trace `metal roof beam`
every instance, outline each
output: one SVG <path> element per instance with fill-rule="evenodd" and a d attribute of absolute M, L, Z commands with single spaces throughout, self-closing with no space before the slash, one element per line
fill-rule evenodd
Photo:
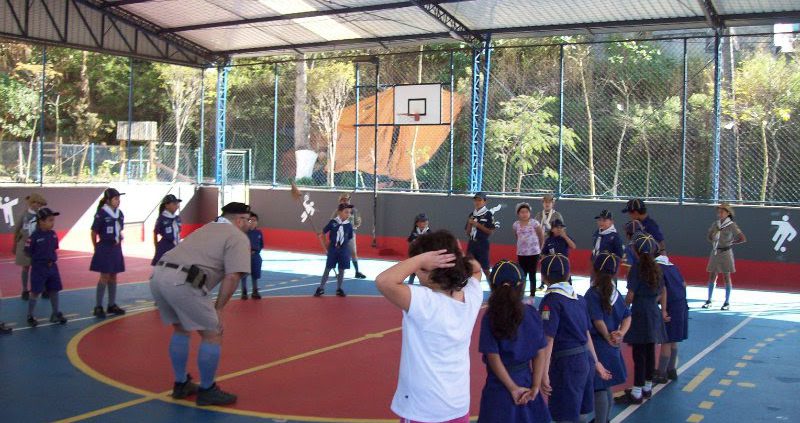
<path fill-rule="evenodd" d="M 288 50 L 301 51 L 304 49 L 308 49 L 324 47 L 331 47 L 331 49 L 341 48 L 356 45 L 375 43 L 377 44 L 390 42 L 403 41 L 421 41 L 450 38 L 449 32 L 442 32 L 440 33 L 429 33 L 387 37 L 382 37 L 363 39 L 350 39 L 298 44 L 258 47 L 244 49 L 232 50 L 218 52 L 219 54 L 230 55 L 257 53 L 263 52 L 265 53 Z"/>
<path fill-rule="evenodd" d="M 714 5 L 712 0 L 697 0 L 704 13 L 706 21 L 708 22 L 709 26 L 716 30 L 720 30 L 725 28 L 725 24 L 724 21 L 717 11 Z"/>
<path fill-rule="evenodd" d="M 283 21 L 306 18 L 335 15 L 383 11 L 415 6 L 416 3 L 422 3 L 428 5 L 435 5 L 445 3 L 454 3 L 468 0 L 443 0 L 437 1 L 424 0 L 420 1 L 401 1 L 389 3 L 354 7 L 311 11 L 255 18 L 222 21 L 168 28 L 162 29 L 158 32 L 162 34 L 169 33 L 174 33 L 214 28 Z"/>
<path fill-rule="evenodd" d="M 416 6 L 424 11 L 445 27 L 453 38 L 460 39 L 470 44 L 479 44 L 483 42 L 483 37 L 471 30 L 454 16 L 437 3 L 427 2 L 420 0 L 411 0 Z"/>
<path fill-rule="evenodd" d="M 111 7 L 117 7 L 135 4 L 142 3 L 151 2 L 155 0 L 118 0 L 120 1 L 108 2 L 104 2 L 106 3 L 100 7 L 106 8 Z"/>

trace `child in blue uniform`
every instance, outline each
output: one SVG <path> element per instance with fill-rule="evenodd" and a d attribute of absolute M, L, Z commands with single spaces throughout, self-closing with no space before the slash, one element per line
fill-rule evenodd
<path fill-rule="evenodd" d="M 657 250 L 656 255 L 659 255 L 664 252 L 666 248 L 665 243 L 665 239 L 657 222 L 648 215 L 646 205 L 643 199 L 633 199 L 628 201 L 622 213 L 628 213 L 631 219 L 640 222 L 644 232 L 652 236 L 657 244 Z"/>
<path fill-rule="evenodd" d="M 624 383 L 627 376 L 626 368 L 620 347 L 622 340 L 629 328 L 631 320 L 630 311 L 623 298 L 618 292 L 614 279 L 618 269 L 619 258 L 613 254 L 606 251 L 600 253 L 594 258 L 593 265 L 594 275 L 591 288 L 586 292 L 585 296 L 592 325 L 590 332 L 598 359 L 603 365 L 612 374 L 612 378 L 608 380 L 595 376 L 594 381 L 595 423 L 607 423 L 610 418 L 610 411 L 613 404 L 612 387 Z"/>
<path fill-rule="evenodd" d="M 560 254 L 568 258 L 570 250 L 576 248 L 576 245 L 566 233 L 566 227 L 561 220 L 558 219 L 551 222 L 551 228 L 542 247 L 542 255 L 549 255 Z"/>
<path fill-rule="evenodd" d="M 635 264 L 636 260 L 632 247 L 634 236 L 640 232 L 644 232 L 643 227 L 639 221 L 635 220 L 631 220 L 625 224 L 626 241 L 624 245 L 624 255 L 622 265 L 628 267 L 630 267 Z"/>
<path fill-rule="evenodd" d="M 150 266 L 155 266 L 161 258 L 163 254 L 175 247 L 181 241 L 181 219 L 176 213 L 182 200 L 177 198 L 172 194 L 168 194 L 163 198 L 159 207 L 159 215 L 156 221 L 154 232 L 154 237 L 155 253 Z"/>
<path fill-rule="evenodd" d="M 665 323 L 667 338 L 667 343 L 661 344 L 658 371 L 654 381 L 658 383 L 665 383 L 669 380 L 676 380 L 678 376 L 676 367 L 678 356 L 678 343 L 688 338 L 688 305 L 686 297 L 686 283 L 677 266 L 670 262 L 666 255 L 660 255 L 655 260 L 661 269 L 666 288 L 667 302 L 667 313 L 669 317 L 669 322 Z"/>
<path fill-rule="evenodd" d="M 641 404 L 643 399 L 651 397 L 655 367 L 655 344 L 661 344 L 666 341 L 665 322 L 670 320 L 667 311 L 667 295 L 660 267 L 656 264 L 654 257 L 659 248 L 654 238 L 650 234 L 639 233 L 634 237 L 633 250 L 637 260 L 628 275 L 626 303 L 632 305 L 631 310 L 632 317 L 630 329 L 622 339 L 632 347 L 634 366 L 634 387 L 626 392 L 627 401 L 632 404 Z"/>
<path fill-rule="evenodd" d="M 615 255 L 618 261 L 624 256 L 622 239 L 615 228 L 612 214 L 607 210 L 602 210 L 600 214 L 595 218 L 598 228 L 592 235 L 593 241 L 592 260 L 598 256 L 600 252 L 606 251 Z"/>
<path fill-rule="evenodd" d="M 353 227 L 349 220 L 351 211 L 353 206 L 349 204 L 339 204 L 337 211 L 337 217 L 333 219 L 324 227 L 322 233 L 318 235 L 323 238 L 325 234 L 330 232 L 326 264 L 326 267 L 322 277 L 320 285 L 315 291 L 314 296 L 318 297 L 324 294 L 324 288 L 329 276 L 330 271 L 338 266 L 337 281 L 337 287 L 336 296 L 345 297 L 346 295 L 342 288 L 344 275 L 344 270 L 349 269 L 350 265 L 350 251 L 348 244 L 353 235 Z"/>
<path fill-rule="evenodd" d="M 116 303 L 117 274 L 125 270 L 124 260 L 121 245 L 123 239 L 122 232 L 124 225 L 124 216 L 119 207 L 121 193 L 113 188 L 109 188 L 104 191 L 103 196 L 99 202 L 92 226 L 92 240 L 95 250 L 90 265 L 90 271 L 101 273 L 96 290 L 96 306 L 93 311 L 93 315 L 99 318 L 106 318 L 106 312 L 116 315 L 122 315 L 126 313 Z M 108 306 L 105 312 L 102 306 L 102 301 L 105 295 L 106 287 L 108 287 Z"/>
<path fill-rule="evenodd" d="M 475 209 L 470 213 L 465 227 L 466 233 L 469 238 L 467 253 L 473 257 L 480 264 L 484 274 L 487 279 L 489 278 L 490 264 L 490 247 L 489 236 L 493 233 L 496 228 L 492 212 L 486 207 L 487 199 L 487 195 L 482 192 L 478 192 L 473 198 Z"/>
<path fill-rule="evenodd" d="M 52 310 L 49 322 L 63 324 L 68 321 L 59 310 L 59 293 L 62 289 L 61 278 L 56 264 L 57 258 L 58 238 L 53 228 L 55 219 L 60 213 L 54 212 L 48 208 L 42 207 L 37 212 L 37 225 L 35 230 L 26 241 L 25 251 L 31 259 L 31 292 L 28 304 L 28 314 L 27 321 L 30 327 L 35 327 L 38 323 L 33 314 L 37 300 L 41 293 L 48 291 Z"/>
<path fill-rule="evenodd" d="M 479 350 L 487 367 L 487 378 L 482 393 L 478 423 L 550 422 L 550 414 L 540 392 L 541 382 L 544 372 L 546 343 L 539 314 L 533 306 L 521 303 L 524 294 L 525 272 L 515 263 L 503 260 L 496 264 L 491 272 L 490 282 L 492 290 L 487 311 L 481 322 Z"/>
<path fill-rule="evenodd" d="M 430 232 L 429 221 L 427 215 L 423 213 L 416 216 L 414 223 L 414 227 L 412 231 L 407 240 L 409 244 L 413 243 L 418 237 L 425 234 Z M 413 284 L 416 276 L 413 272 L 409 277 L 409 284 Z"/>
<path fill-rule="evenodd" d="M 541 262 L 541 273 L 548 289 L 540 305 L 544 331 L 548 343 L 546 348 L 547 366 L 549 370 L 544 376 L 542 387 L 543 392 L 551 393 L 548 405 L 553 420 L 557 422 L 579 422 L 594 410 L 593 384 L 595 371 L 603 380 L 609 380 L 612 376 L 598 359 L 589 333 L 590 323 L 586 302 L 583 297 L 578 296 L 569 281 L 569 259 L 559 254 L 546 256 Z"/>
<path fill-rule="evenodd" d="M 250 212 L 249 227 L 247 234 L 250 242 L 251 250 L 251 272 L 249 276 L 252 282 L 252 293 L 251 298 L 258 300 L 262 298 L 259 292 L 258 285 L 258 281 L 261 276 L 261 271 L 263 260 L 261 257 L 261 251 L 264 246 L 263 235 L 261 231 L 258 227 L 259 222 L 259 218 L 256 213 Z M 246 283 L 248 276 L 244 276 L 241 281 L 241 289 L 242 287 L 241 299 L 245 300 L 248 298 L 247 285 Z"/>

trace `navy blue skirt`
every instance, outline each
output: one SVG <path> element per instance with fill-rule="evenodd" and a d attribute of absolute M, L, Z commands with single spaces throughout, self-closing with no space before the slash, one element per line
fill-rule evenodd
<path fill-rule="evenodd" d="M 174 243 L 171 241 L 163 240 L 163 239 L 158 242 L 156 246 L 156 250 L 153 258 L 151 262 L 151 266 L 155 266 L 164 254 L 169 251 L 175 247 Z"/>
<path fill-rule="evenodd" d="M 541 394 L 538 394 L 535 400 L 521 406 L 515 404 L 511 395 L 499 379 L 492 372 L 487 366 L 488 375 L 482 393 L 480 405 L 479 423 L 529 423 L 550 422 L 552 418 Z M 532 372 L 528 369 L 520 369 L 510 372 L 510 376 L 518 386 L 529 388 L 532 384 Z"/>
<path fill-rule="evenodd" d="M 101 241 L 96 245 L 94 254 L 90 264 L 90 271 L 112 274 L 120 273 L 125 271 L 124 258 L 122 253 L 121 244 L 111 242 Z"/>
<path fill-rule="evenodd" d="M 261 271 L 263 260 L 260 255 L 260 251 L 255 253 L 251 253 L 251 277 L 255 280 L 261 279 Z"/>
<path fill-rule="evenodd" d="M 688 338 L 688 303 L 684 300 L 678 300 L 680 301 L 668 302 L 667 307 L 668 313 L 671 321 L 665 324 L 667 336 L 667 342 L 680 342 Z"/>
<path fill-rule="evenodd" d="M 663 319 L 660 309 L 654 301 L 642 301 L 638 303 L 634 300 L 631 317 L 631 325 L 629 330 L 624 337 L 624 342 L 630 344 L 646 344 L 651 343 L 660 344 L 666 342 L 667 336 Z"/>
<path fill-rule="evenodd" d="M 592 339 L 598 359 L 603 365 L 612 375 L 611 380 L 604 380 L 599 377 L 595 371 L 594 376 L 594 390 L 602 390 L 607 389 L 625 382 L 627 377 L 627 372 L 621 349 L 610 345 L 603 337 L 593 336 Z"/>

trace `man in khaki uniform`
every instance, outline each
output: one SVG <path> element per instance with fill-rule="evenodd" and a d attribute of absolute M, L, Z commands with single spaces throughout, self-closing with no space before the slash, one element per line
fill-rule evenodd
<path fill-rule="evenodd" d="M 248 227 L 250 208 L 246 204 L 233 202 L 222 207 L 222 215 L 194 232 L 173 249 L 164 254 L 155 267 L 150 283 L 150 287 L 163 321 L 174 326 L 174 332 L 168 349 L 175 375 L 172 397 L 182 399 L 197 392 L 196 404 L 201 405 L 226 405 L 236 401 L 236 396 L 221 390 L 214 381 L 221 350 L 223 329 L 221 312 L 236 289 L 242 277 L 250 272 L 250 243 L 245 233 Z M 200 372 L 200 385 L 194 384 L 185 369 L 188 360 L 190 331 L 197 331 L 202 339 L 198 354 L 198 365 Z M 219 283 L 220 287 L 216 302 L 212 301 L 210 293 Z"/>

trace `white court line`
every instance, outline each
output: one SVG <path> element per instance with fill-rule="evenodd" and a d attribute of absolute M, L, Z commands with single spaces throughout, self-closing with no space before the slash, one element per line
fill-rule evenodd
<path fill-rule="evenodd" d="M 681 366 L 677 371 L 679 375 L 683 373 L 715 349 L 722 343 L 759 315 L 762 312 L 757 312 L 752 314 L 703 350 Z M 611 423 L 620 423 L 645 403 L 637 405 L 631 405 L 626 408 L 613 419 L 612 418 Z M 656 386 L 653 390 L 653 398 L 659 392 L 673 382 L 670 383 Z M 648 402 L 652 400 L 651 398 Z"/>

